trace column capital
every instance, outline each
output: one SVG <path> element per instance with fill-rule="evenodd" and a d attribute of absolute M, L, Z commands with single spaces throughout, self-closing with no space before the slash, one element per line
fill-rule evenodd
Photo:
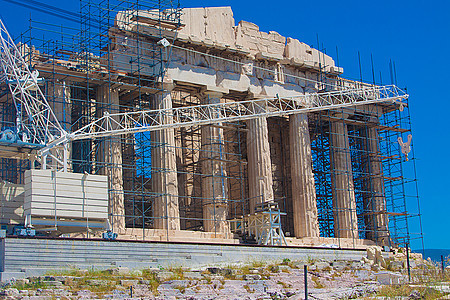
<path fill-rule="evenodd" d="M 176 85 L 173 81 L 165 80 L 162 85 L 162 87 L 164 91 L 165 92 L 169 93 L 169 92 L 173 91 Z"/>

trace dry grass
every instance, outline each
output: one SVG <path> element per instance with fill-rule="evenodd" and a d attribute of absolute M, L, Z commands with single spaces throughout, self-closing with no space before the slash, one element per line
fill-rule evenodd
<path fill-rule="evenodd" d="M 437 299 L 442 297 L 446 294 L 431 288 L 427 287 L 413 287 L 406 284 L 400 285 L 388 285 L 384 286 L 378 291 L 377 296 L 385 297 L 389 299 L 397 297 L 408 297 L 416 299 Z"/>

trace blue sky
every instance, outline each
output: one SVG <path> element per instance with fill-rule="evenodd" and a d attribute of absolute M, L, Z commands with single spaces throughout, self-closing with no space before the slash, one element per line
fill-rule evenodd
<path fill-rule="evenodd" d="M 410 98 L 410 105 L 412 118 L 414 151 L 417 159 L 417 174 L 422 213 L 423 229 L 426 248 L 450 248 L 450 210 L 449 177 L 450 165 L 448 123 L 450 119 L 450 93 L 445 92 L 449 81 L 450 61 L 448 57 L 450 53 L 450 0 L 420 1 L 416 0 L 340 1 L 270 1 L 238 0 L 219 1 L 181 0 L 182 7 L 219 6 L 232 6 L 236 22 L 242 19 L 257 24 L 263 32 L 273 30 L 283 35 L 293 37 L 311 45 L 317 46 L 317 36 L 328 54 L 336 59 L 336 45 L 339 51 L 339 64 L 345 68 L 344 76 L 348 78 L 359 79 L 358 51 L 360 51 L 363 73 L 363 80 L 372 81 L 372 74 L 370 56 L 373 55 L 377 82 L 381 70 L 384 83 L 389 81 L 389 59 L 395 61 L 399 87 L 407 87 Z M 14 36 L 26 30 L 31 10 L 0 0 L 0 15 Z M 79 0 L 54 1 L 47 0 L 46 3 L 69 10 L 79 11 Z M 33 18 L 59 23 L 64 21 L 55 17 L 32 11 Z M 421 248 L 420 244 L 414 243 L 412 248 Z"/>

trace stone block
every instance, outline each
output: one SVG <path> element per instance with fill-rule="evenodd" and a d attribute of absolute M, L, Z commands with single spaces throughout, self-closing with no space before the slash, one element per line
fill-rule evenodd
<path fill-rule="evenodd" d="M 292 268 L 290 266 L 284 265 L 279 265 L 279 270 L 283 272 L 291 272 Z"/>
<path fill-rule="evenodd" d="M 102 286 L 110 284 L 108 280 L 101 280 L 93 279 L 91 280 L 87 280 L 86 283 L 90 285 L 98 285 Z"/>
<path fill-rule="evenodd" d="M 394 270 L 392 271 L 397 271 L 403 269 L 404 265 L 402 261 L 391 261 L 389 265 L 389 269 Z"/>
<path fill-rule="evenodd" d="M 60 281 L 50 280 L 52 281 L 42 281 L 42 282 L 45 286 L 52 287 L 62 287 L 63 285 L 64 284 Z"/>
<path fill-rule="evenodd" d="M 314 263 L 315 268 L 316 266 L 316 270 L 322 270 L 326 268 L 329 268 L 330 267 L 330 263 L 328 262 L 316 262 L 317 263 Z"/>
<path fill-rule="evenodd" d="M 261 280 L 261 275 L 257 274 L 246 274 L 248 275 L 244 275 L 243 279 L 246 280 Z"/>
<path fill-rule="evenodd" d="M 15 280 L 15 284 L 23 285 L 31 283 L 30 282 L 30 280 L 25 278 L 21 278 L 23 279 L 17 279 Z"/>
<path fill-rule="evenodd" d="M 0 296 L 11 297 L 18 297 L 19 295 L 19 291 L 17 289 L 13 288 L 8 288 L 0 292 Z"/>
<path fill-rule="evenodd" d="M 362 268 L 363 265 L 364 264 L 358 261 L 357 262 L 353 262 L 350 264 L 350 268 L 353 269 L 358 269 Z"/>
<path fill-rule="evenodd" d="M 69 281 L 73 280 L 76 277 L 72 276 L 54 276 L 54 277 L 56 281 L 60 281 L 64 284 Z"/>
<path fill-rule="evenodd" d="M 201 280 L 203 277 L 203 275 L 199 272 L 184 272 L 184 277 L 188 279 Z"/>
<path fill-rule="evenodd" d="M 380 272 L 375 274 L 374 274 L 377 281 L 380 283 L 385 285 L 398 284 L 402 283 L 404 280 L 404 276 L 398 273 L 390 272 Z"/>
<path fill-rule="evenodd" d="M 169 280 L 170 278 L 174 277 L 174 273 L 169 271 L 159 271 L 156 275 L 157 279 L 162 282 L 165 281 Z"/>
<path fill-rule="evenodd" d="M 125 275 L 129 274 L 130 271 L 129 268 L 125 267 L 118 267 L 114 268 L 110 268 L 105 271 L 112 275 Z"/>
<path fill-rule="evenodd" d="M 332 266 L 335 270 L 340 271 L 344 270 L 347 266 L 347 263 L 344 261 L 336 261 L 332 263 Z"/>
<path fill-rule="evenodd" d="M 121 280 L 120 283 L 121 285 L 126 287 L 133 286 L 137 285 L 139 281 L 137 280 Z"/>

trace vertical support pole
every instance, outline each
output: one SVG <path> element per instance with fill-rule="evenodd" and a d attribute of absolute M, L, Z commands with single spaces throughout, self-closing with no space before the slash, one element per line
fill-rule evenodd
<path fill-rule="evenodd" d="M 47 169 L 47 160 L 48 154 L 46 153 L 42 155 L 42 162 L 41 167 L 44 171 L 45 170 Z"/>
<path fill-rule="evenodd" d="M 444 277 L 445 272 L 444 274 L 445 271 L 444 264 L 444 258 L 442 254 L 441 256 L 441 264 L 442 274 Z"/>
<path fill-rule="evenodd" d="M 408 279 L 409 283 L 411 281 L 410 264 L 409 247 L 409 243 L 406 243 L 406 249 L 407 261 L 407 265 Z"/>
<path fill-rule="evenodd" d="M 304 284 L 305 296 L 305 300 L 309 299 L 308 298 L 308 289 L 307 276 L 308 268 L 306 264 L 304 266 Z"/>
<path fill-rule="evenodd" d="M 67 143 L 64 143 L 63 146 L 63 172 L 67 172 L 68 170 L 68 156 L 69 154 L 68 147 Z"/>

